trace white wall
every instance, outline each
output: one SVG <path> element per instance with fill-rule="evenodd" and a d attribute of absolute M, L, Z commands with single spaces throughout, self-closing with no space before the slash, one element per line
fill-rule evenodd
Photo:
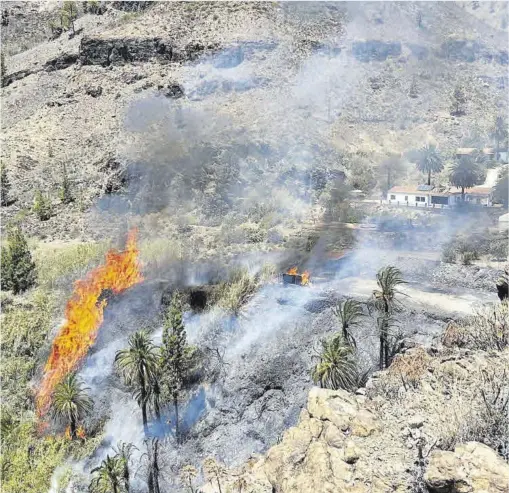
<path fill-rule="evenodd" d="M 408 197 L 408 205 L 412 205 L 415 206 L 416 200 L 416 196 L 425 197 L 425 202 L 418 202 L 418 205 L 422 206 L 430 203 L 430 199 L 428 195 L 421 195 L 406 193 L 394 193 L 388 192 L 387 196 L 387 200 L 393 203 L 398 203 L 406 205 L 405 197 Z M 391 199 L 391 195 L 395 195 L 395 199 Z"/>

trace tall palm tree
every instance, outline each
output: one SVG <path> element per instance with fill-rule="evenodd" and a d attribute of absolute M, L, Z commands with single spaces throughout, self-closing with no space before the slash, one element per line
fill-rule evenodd
<path fill-rule="evenodd" d="M 357 377 L 356 365 L 353 359 L 353 350 L 351 346 L 345 342 L 341 335 L 337 335 L 328 341 L 322 341 L 322 350 L 319 356 L 320 360 L 312 371 L 312 377 L 315 383 L 319 383 L 321 388 L 328 388 L 334 390 L 341 389 L 351 390 L 355 388 Z"/>
<path fill-rule="evenodd" d="M 336 307 L 333 308 L 333 312 L 338 319 L 341 325 L 343 338 L 346 341 L 356 347 L 356 341 L 352 334 L 348 329 L 353 326 L 358 324 L 359 318 L 363 316 L 362 304 L 360 302 L 350 299 L 343 302 L 339 302 Z"/>
<path fill-rule="evenodd" d="M 92 480 L 89 487 L 90 493 L 121 493 L 124 491 L 130 491 L 124 488 L 123 473 L 123 466 L 118 456 L 111 457 L 107 455 L 106 459 L 103 460 L 100 466 L 91 471 L 95 476 Z"/>
<path fill-rule="evenodd" d="M 431 183 L 431 174 L 440 172 L 444 167 L 443 161 L 441 156 L 436 146 L 432 144 L 427 144 L 419 150 L 416 164 L 418 169 L 423 173 L 427 173 L 428 176 L 427 183 L 429 186 Z"/>
<path fill-rule="evenodd" d="M 451 184 L 461 189 L 462 199 L 464 202 L 465 188 L 472 187 L 482 182 L 484 178 L 484 171 L 481 165 L 482 159 L 478 156 L 465 155 L 458 159 L 453 165 L 449 178 Z"/>
<path fill-rule="evenodd" d="M 55 388 L 52 404 L 52 410 L 54 415 L 58 418 L 67 420 L 69 424 L 71 437 L 72 439 L 76 439 L 77 426 L 78 422 L 83 416 L 91 411 L 93 406 L 92 401 L 85 392 L 89 389 L 83 388 L 82 383 L 75 374 L 70 374 L 61 382 Z"/>
<path fill-rule="evenodd" d="M 373 291 L 373 297 L 375 302 L 375 306 L 382 314 L 381 320 L 378 324 L 379 328 L 380 346 L 380 369 L 383 369 L 385 363 L 386 368 L 389 364 L 388 328 L 390 320 L 390 317 L 394 309 L 396 302 L 396 296 L 398 293 L 397 286 L 405 283 L 400 270 L 393 266 L 386 266 L 378 271 L 376 276 L 378 289 Z"/>
<path fill-rule="evenodd" d="M 150 397 L 150 384 L 153 380 L 157 363 L 157 349 L 151 341 L 147 332 L 142 330 L 130 336 L 128 342 L 129 348 L 117 352 L 115 359 L 115 363 L 123 378 L 125 383 L 132 388 L 135 397 L 142 411 L 143 424 L 145 435 L 148 435 L 148 428 L 147 407 Z"/>

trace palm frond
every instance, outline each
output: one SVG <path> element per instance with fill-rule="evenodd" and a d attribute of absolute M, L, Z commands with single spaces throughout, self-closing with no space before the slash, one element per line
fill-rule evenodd
<path fill-rule="evenodd" d="M 322 349 L 319 355 L 320 360 L 312 371 L 312 377 L 315 383 L 319 383 L 327 388 L 335 390 L 340 389 L 351 390 L 356 387 L 357 371 L 353 355 L 353 348 L 345 341 L 341 335 L 337 335 L 328 341 L 322 341 Z"/>

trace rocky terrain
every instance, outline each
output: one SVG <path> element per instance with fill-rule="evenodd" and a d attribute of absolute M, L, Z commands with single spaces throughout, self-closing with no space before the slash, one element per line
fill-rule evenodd
<path fill-rule="evenodd" d="M 425 178 L 407 156 L 428 141 L 438 145 L 446 167 L 432 178 L 437 185 L 447 183 L 456 148 L 493 146 L 493 121 L 507 112 L 508 10 L 506 2 L 313 2 L 77 2 L 74 26 L 61 26 L 63 2 L 3 2 L 1 40 L 6 69 L 2 76 L 2 168 L 11 184 L 2 206 L 2 247 L 13 227 L 20 226 L 34 261 L 36 283 L 19 294 L 2 286 L 2 433 L 5 444 L 0 463 L 5 492 L 77 493 L 87 490 L 96 469 L 124 444 L 132 444 L 130 492 L 156 491 L 148 476 L 153 465 L 137 399 L 120 376 L 114 360 L 135 332 L 145 328 L 153 345 L 163 344 L 164 315 L 177 288 L 184 296 L 184 328 L 201 364 L 179 396 L 182 443 L 177 443 L 174 408 L 166 401 L 159 420 L 149 408 L 149 436 L 158 443 L 161 491 L 217 492 L 504 493 L 509 483 L 507 427 L 508 314 L 494 287 L 508 259 L 507 233 L 496 229 L 502 207 L 437 211 L 390 209 L 378 201 L 388 186 L 387 163 L 398 161 L 392 179 L 396 184 L 416 184 Z M 126 231 L 136 228 L 143 281 L 122 292 L 103 290 L 98 301 L 107 303 L 98 336 L 76 371 L 93 402 L 93 410 L 83 420 L 85 436 L 70 441 L 61 422 L 48 415 L 48 429 L 42 430 L 34 401 L 54 339 L 62 327 L 74 283 L 100 264 L 110 247 L 123 248 Z M 321 346 L 341 329 L 334 308 L 349 298 L 362 307 L 354 330 L 358 391 L 315 388 L 311 371 L 320 359 Z M 398 267 L 405 282 L 397 290 L 391 334 L 395 360 L 380 373 L 378 313 L 373 300 L 377 272 L 389 264 Z M 281 274 L 296 266 L 311 273 L 310 285 L 284 285 Z M 459 86 L 465 91 L 464 113 L 451 111 L 453 92 Z M 215 475 L 204 464 L 211 456 L 218 462 Z M 350 200 L 353 188 L 361 190 L 365 199 Z M 486 163 L 496 180 L 500 169 Z"/>
<path fill-rule="evenodd" d="M 229 478 L 223 480 L 222 488 L 241 484 L 240 478 L 244 478 L 246 491 L 273 492 L 389 492 L 428 491 L 433 493 L 452 492 L 506 492 L 509 482 L 509 466 L 494 450 L 483 444 L 474 441 L 452 444 L 451 451 L 440 450 L 441 443 L 459 431 L 454 428 L 475 428 L 477 416 L 454 415 L 455 412 L 468 413 L 483 409 L 455 407 L 454 400 L 461 394 L 455 393 L 446 397 L 442 392 L 452 379 L 461 390 L 462 399 L 475 398 L 477 384 L 483 372 L 498 371 L 508 366 L 507 352 L 502 354 L 467 353 L 455 350 L 431 354 L 420 348 L 408 351 L 402 358 L 406 371 L 400 378 L 393 369 L 372 379 L 366 389 L 360 389 L 355 396 L 346 392 L 314 388 L 309 394 L 306 407 L 301 412 L 298 424 L 285 432 L 280 442 L 274 446 L 262 457 L 254 457 L 242 468 L 230 472 Z M 217 486 L 210 483 L 202 489 L 206 492 L 217 492 Z M 472 429 L 463 431 L 467 440 Z"/>

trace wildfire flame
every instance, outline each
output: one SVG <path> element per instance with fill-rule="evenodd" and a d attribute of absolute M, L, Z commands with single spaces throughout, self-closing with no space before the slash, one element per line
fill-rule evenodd
<path fill-rule="evenodd" d="M 50 355 L 44 369 L 44 376 L 37 397 L 37 413 L 40 418 L 48 412 L 51 402 L 52 395 L 56 385 L 62 381 L 66 375 L 75 370 L 95 341 L 102 321 L 104 309 L 107 303 L 106 299 L 99 300 L 103 290 L 109 290 L 117 294 L 138 283 L 143 280 L 138 261 L 138 250 L 136 244 L 136 230 L 132 230 L 128 235 L 125 251 L 110 250 L 106 255 L 105 263 L 91 271 L 84 280 L 80 280 L 75 283 L 74 292 L 67 304 L 65 312 L 66 316 L 66 322 L 53 342 Z"/>
<path fill-rule="evenodd" d="M 287 272 L 288 275 L 300 275 L 301 277 L 301 285 L 306 285 L 309 283 L 310 273 L 309 271 L 305 271 L 301 274 L 298 274 L 298 268 L 296 267 L 291 267 Z"/>

